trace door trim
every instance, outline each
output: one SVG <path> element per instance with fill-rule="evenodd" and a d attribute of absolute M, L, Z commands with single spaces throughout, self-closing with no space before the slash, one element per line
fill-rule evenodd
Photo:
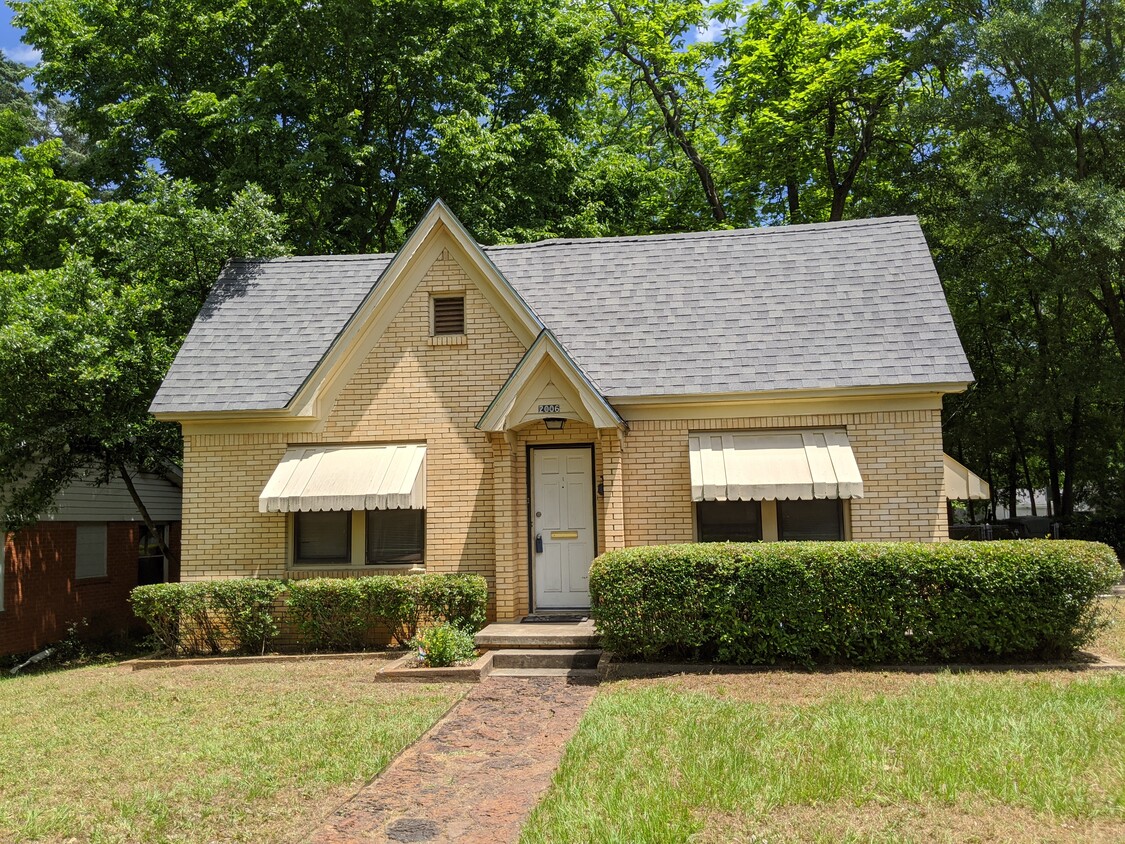
<path fill-rule="evenodd" d="M 534 452 L 539 449 L 555 450 L 562 449 L 589 449 L 591 466 L 591 503 L 593 519 L 593 547 L 596 558 L 599 545 L 599 532 L 597 506 L 597 492 L 598 480 L 595 443 L 591 442 L 584 443 L 546 444 L 526 445 L 525 475 L 526 503 L 525 521 L 528 574 L 528 601 L 529 612 L 537 613 L 536 600 L 533 504 L 534 488 L 533 484 L 534 460 Z M 564 612 L 576 610 L 588 610 L 589 606 L 584 607 L 553 607 L 545 609 L 544 612 Z"/>

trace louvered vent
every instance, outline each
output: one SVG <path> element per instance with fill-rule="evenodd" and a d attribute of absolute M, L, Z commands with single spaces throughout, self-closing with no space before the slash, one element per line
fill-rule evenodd
<path fill-rule="evenodd" d="M 461 335 L 465 333 L 465 322 L 464 299 L 463 295 L 454 297 L 433 297 L 433 336 L 452 335 Z"/>

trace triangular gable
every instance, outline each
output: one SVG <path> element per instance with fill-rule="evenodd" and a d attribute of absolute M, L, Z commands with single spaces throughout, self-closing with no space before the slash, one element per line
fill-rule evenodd
<path fill-rule="evenodd" d="M 530 346 L 545 327 L 442 200 L 436 200 L 393 259 L 289 404 L 289 412 L 299 416 L 324 418 L 342 389 L 377 343 L 435 261 L 447 250 L 509 326 L 524 346 Z"/>
<path fill-rule="evenodd" d="M 624 429 L 626 424 L 549 330 L 544 329 L 513 371 L 477 424 L 478 430 L 501 432 L 545 418 L 567 418 L 586 422 L 599 429 L 614 428 Z"/>

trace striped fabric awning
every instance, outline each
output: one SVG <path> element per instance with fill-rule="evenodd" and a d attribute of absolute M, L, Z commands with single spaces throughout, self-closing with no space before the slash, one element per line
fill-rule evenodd
<path fill-rule="evenodd" d="M 425 444 L 381 446 L 305 446 L 290 448 L 274 471 L 259 498 L 259 512 L 337 511 L 350 510 L 425 509 Z"/>
<path fill-rule="evenodd" d="M 863 497 L 863 482 L 846 433 L 841 430 L 801 430 L 757 433 L 700 433 L 689 436 L 692 495 L 694 501 L 777 500 L 844 498 Z"/>

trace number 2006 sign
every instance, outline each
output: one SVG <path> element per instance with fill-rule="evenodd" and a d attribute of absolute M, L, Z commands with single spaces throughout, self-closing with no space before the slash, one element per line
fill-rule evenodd
<path fill-rule="evenodd" d="M 557 413 L 561 412 L 561 406 L 558 404 L 542 404 L 538 406 L 538 413 Z"/>

